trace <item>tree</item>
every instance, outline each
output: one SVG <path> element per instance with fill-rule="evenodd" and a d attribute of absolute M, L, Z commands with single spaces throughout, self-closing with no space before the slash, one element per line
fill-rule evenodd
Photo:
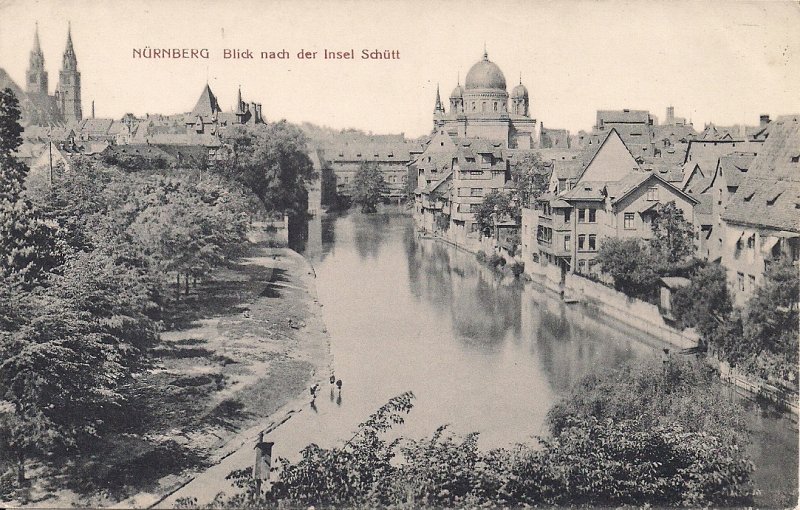
<path fill-rule="evenodd" d="M 477 446 L 478 433 L 459 436 L 448 433 L 442 425 L 428 439 L 387 441 L 381 436 L 394 425 L 402 422 L 411 408 L 411 393 L 391 400 L 367 420 L 344 446 L 327 449 L 311 444 L 302 451 L 302 457 L 296 464 L 281 458 L 281 477 L 265 495 L 256 492 L 248 470 L 231 473 L 238 487 L 249 487 L 248 492 L 226 500 L 221 494 L 210 507 L 258 508 L 324 506 L 386 508 L 473 508 L 557 506 L 746 506 L 752 504 L 753 490 L 750 480 L 752 465 L 745 456 L 743 446 L 746 434 L 741 428 L 740 409 L 718 397 L 719 390 L 701 364 L 689 366 L 682 361 L 660 367 L 649 363 L 599 377 L 598 389 L 586 383 L 563 401 L 559 416 L 551 415 L 552 437 L 540 439 L 540 448 L 525 443 L 483 452 Z M 403 461 L 393 461 L 399 448 Z M 187 506 L 196 508 L 196 502 L 184 501 Z M 618 385 L 619 380 L 631 382 Z"/>
<path fill-rule="evenodd" d="M 4 428 L 2 449 L 13 453 L 17 461 L 19 483 L 25 482 L 25 461 L 35 456 L 46 456 L 55 452 L 72 449 L 82 441 L 95 436 L 104 426 L 104 417 L 121 403 L 120 384 L 129 377 L 130 372 L 122 362 L 118 348 L 108 344 L 89 313 L 73 308 L 70 303 L 40 290 L 33 294 L 24 294 L 24 321 L 11 330 L 0 335 L 0 399 L 9 403 L 11 409 L 0 413 Z"/>
<path fill-rule="evenodd" d="M 308 200 L 306 182 L 314 176 L 313 164 L 307 153 L 307 140 L 300 129 L 285 122 L 285 121 L 263 125 L 249 126 L 235 126 L 226 132 L 222 140 L 232 148 L 231 156 L 218 162 L 214 167 L 216 171 L 247 186 L 262 202 L 268 212 L 288 213 L 292 218 L 305 218 Z"/>
<path fill-rule="evenodd" d="M 493 229 L 495 224 L 495 220 L 505 217 L 509 217 L 516 220 L 519 216 L 519 206 L 513 202 L 509 194 L 496 191 L 492 191 L 485 196 L 475 212 L 474 217 L 480 231 L 484 233 Z"/>
<path fill-rule="evenodd" d="M 371 162 L 365 162 L 361 164 L 354 177 L 352 196 L 353 203 L 357 204 L 361 207 L 361 211 L 365 213 L 373 213 L 377 211 L 377 205 L 381 198 L 386 188 L 386 184 L 381 171 L 377 163 Z"/>
<path fill-rule="evenodd" d="M 0 91 L 0 201 L 15 202 L 24 188 L 24 182 L 28 172 L 27 166 L 15 157 L 15 152 L 22 143 L 21 135 L 23 130 L 19 122 L 20 116 L 19 101 L 9 87 Z"/>
<path fill-rule="evenodd" d="M 685 261 L 694 254 L 694 226 L 684 218 L 683 211 L 676 206 L 674 200 L 660 207 L 653 217 L 651 226 L 653 231 L 653 236 L 650 241 L 650 245 L 660 264 L 672 266 Z"/>
<path fill-rule="evenodd" d="M 655 294 L 658 275 L 655 268 L 656 262 L 647 244 L 637 238 L 605 238 L 602 242 L 598 253 L 597 260 L 602 271 L 613 278 L 615 288 L 631 297 L 651 300 Z"/>
<path fill-rule="evenodd" d="M 703 360 L 683 359 L 679 354 L 663 360 L 655 358 L 639 361 L 629 361 L 616 368 L 599 370 L 586 376 L 572 387 L 569 393 L 549 411 L 547 419 L 552 434 L 556 435 L 569 426 L 571 421 L 588 419 L 592 417 L 602 421 L 609 419 L 619 422 L 634 420 L 639 430 L 651 430 L 659 426 L 678 426 L 689 432 L 706 432 L 714 435 L 729 443 L 745 446 L 749 441 L 742 406 L 724 398 L 715 373 Z"/>
<path fill-rule="evenodd" d="M 29 168 L 15 157 L 15 152 L 22 142 L 21 137 L 22 129 L 19 124 L 20 114 L 17 97 L 8 89 L 0 91 L 0 275 L 7 278 L 13 273 L 20 274 L 28 285 L 34 285 L 43 273 L 59 264 L 63 256 L 59 238 L 58 225 L 45 221 L 31 203 L 21 195 Z"/>
<path fill-rule="evenodd" d="M 745 306 L 743 313 L 743 342 L 748 346 L 752 356 L 756 358 L 764 352 L 775 358 L 773 370 L 767 371 L 787 379 L 797 380 L 798 363 L 800 354 L 798 323 L 800 319 L 798 312 L 798 302 L 800 302 L 800 275 L 797 267 L 786 257 L 769 265 L 762 282 Z"/>
<path fill-rule="evenodd" d="M 512 181 L 515 186 L 514 192 L 520 207 L 530 207 L 533 201 L 547 191 L 552 170 L 541 158 L 540 154 L 538 153 L 527 153 L 518 161 L 512 167 Z"/>
<path fill-rule="evenodd" d="M 724 267 L 716 264 L 704 264 L 691 275 L 689 286 L 677 289 L 672 298 L 672 309 L 676 318 L 683 327 L 695 327 L 706 341 L 716 328 L 725 320 L 733 309 Z"/>

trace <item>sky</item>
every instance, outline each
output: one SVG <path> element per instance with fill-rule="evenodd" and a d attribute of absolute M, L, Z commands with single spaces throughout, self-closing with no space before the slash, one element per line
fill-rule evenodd
<path fill-rule="evenodd" d="M 391 0 L 387 1 L 188 1 L 178 0 L 88 1 L 0 0 L 0 65 L 23 87 L 37 21 L 52 93 L 56 87 L 69 21 L 82 78 L 83 114 L 89 117 L 93 100 L 97 117 L 120 117 L 125 113 L 177 113 L 191 110 L 207 80 L 224 110 L 233 109 L 239 85 L 245 100 L 262 103 L 264 118 L 384 133 L 404 133 L 411 138 L 430 133 L 437 84 L 444 100 L 486 49 L 505 74 L 509 90 L 521 79 L 530 92 L 532 116 L 548 128 L 591 129 L 598 109 L 646 109 L 662 120 L 667 105 L 675 105 L 675 115 L 690 118 L 700 130 L 707 121 L 721 126 L 739 123 L 757 124 L 759 114 L 779 115 L 800 112 L 800 6 L 799 2 L 669 1 L 474 1 Z M 150 48 L 208 49 L 209 59 L 134 59 L 133 49 Z M 335 51 L 397 50 L 399 60 L 323 60 L 323 49 Z M 256 59 L 223 59 L 225 48 L 253 50 Z M 261 51 L 288 50 L 289 60 L 259 59 Z M 315 60 L 296 59 L 300 50 L 320 52 Z"/>

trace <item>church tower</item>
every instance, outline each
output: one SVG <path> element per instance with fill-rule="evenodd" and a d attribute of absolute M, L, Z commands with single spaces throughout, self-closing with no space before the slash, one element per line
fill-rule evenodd
<path fill-rule="evenodd" d="M 68 35 L 66 48 L 63 57 L 62 69 L 59 74 L 59 82 L 57 94 L 57 98 L 64 121 L 68 123 L 81 120 L 82 118 L 81 96 L 80 73 L 77 67 L 77 61 L 71 37 L 71 26 L 68 30 Z"/>
<path fill-rule="evenodd" d="M 520 76 L 520 82 L 512 91 L 511 97 L 512 107 L 512 113 L 523 116 L 529 116 L 529 96 L 527 88 L 522 84 L 521 75 Z"/>
<path fill-rule="evenodd" d="M 445 110 L 441 100 L 439 86 L 437 83 L 436 97 L 434 111 L 434 129 L 438 129 L 444 125 Z"/>
<path fill-rule="evenodd" d="M 26 74 L 26 92 L 32 96 L 46 96 L 48 93 L 48 74 L 44 66 L 44 56 L 41 50 L 37 23 L 35 28 L 34 45 L 32 51 L 30 52 L 29 67 Z"/>

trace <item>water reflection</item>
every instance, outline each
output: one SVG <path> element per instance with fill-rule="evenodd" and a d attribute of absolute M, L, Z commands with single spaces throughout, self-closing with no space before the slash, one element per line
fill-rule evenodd
<path fill-rule="evenodd" d="M 481 431 L 481 447 L 503 446 L 543 433 L 546 412 L 577 380 L 598 367 L 611 367 L 631 358 L 659 355 L 664 344 L 642 333 L 628 329 L 579 305 L 565 305 L 559 298 L 532 285 L 504 279 L 477 261 L 473 255 L 437 241 L 416 238 L 410 218 L 403 212 L 390 210 L 372 216 L 355 213 L 322 219 L 318 229 L 310 225 L 309 234 L 318 232 L 319 245 L 309 244 L 308 256 L 316 266 L 318 290 L 331 337 L 336 374 L 348 382 L 348 400 L 332 388 L 329 401 L 320 400 L 320 428 L 345 432 L 392 396 L 411 389 L 419 397 L 402 433 L 411 436 L 427 435 L 446 422 L 456 432 Z M 773 418 L 752 414 L 757 439 L 751 453 L 759 469 L 756 476 L 785 489 L 796 481 L 796 430 Z"/>

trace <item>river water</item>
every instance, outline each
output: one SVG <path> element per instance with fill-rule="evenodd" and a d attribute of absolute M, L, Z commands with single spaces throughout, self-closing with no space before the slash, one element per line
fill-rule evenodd
<path fill-rule="evenodd" d="M 301 413 L 277 430 L 276 455 L 295 457 L 298 447 L 313 441 L 327 447 L 348 438 L 357 424 L 393 396 L 409 390 L 416 395 L 415 405 L 400 432 L 413 438 L 428 435 L 444 423 L 455 433 L 480 432 L 479 445 L 485 448 L 508 445 L 546 434 L 545 417 L 551 405 L 585 374 L 597 367 L 613 366 L 631 358 L 663 356 L 664 342 L 600 317 L 579 305 L 565 305 L 557 296 L 534 285 L 503 278 L 476 261 L 474 256 L 438 241 L 416 238 L 410 216 L 399 209 L 388 209 L 374 215 L 350 214 L 311 222 L 305 254 L 316 269 L 318 293 L 331 340 L 335 376 L 343 381 L 341 393 L 325 382 L 313 408 Z M 728 398 L 741 400 L 746 406 L 754 440 L 749 450 L 757 468 L 755 475 L 757 485 L 764 493 L 762 504 L 783 500 L 778 494 L 797 490 L 798 425 L 787 417 L 755 405 L 728 390 Z"/>

